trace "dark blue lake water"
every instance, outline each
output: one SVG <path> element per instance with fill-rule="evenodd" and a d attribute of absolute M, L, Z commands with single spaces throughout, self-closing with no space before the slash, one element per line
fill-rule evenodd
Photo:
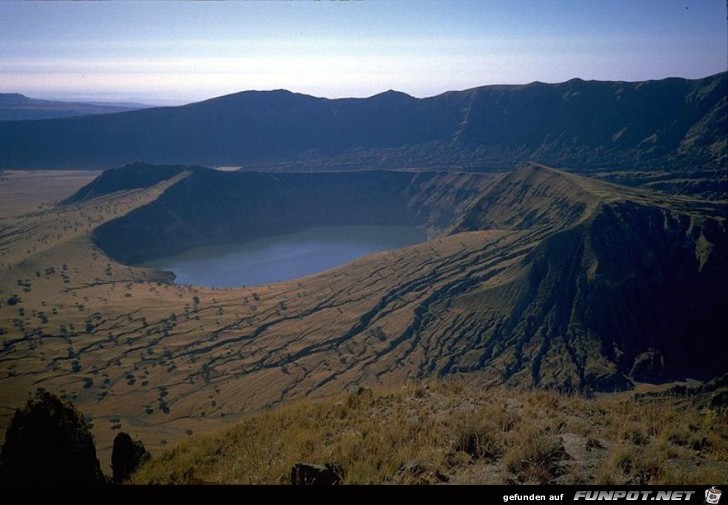
<path fill-rule="evenodd" d="M 176 273 L 176 283 L 220 287 L 251 286 L 271 283 L 298 278 L 330 269 L 371 253 L 394 249 L 422 242 L 427 239 L 426 232 L 423 228 L 392 226 L 346 226 L 313 228 L 289 235 L 276 236 L 252 241 L 243 244 L 199 247 L 174 256 L 162 258 L 141 265 Z"/>

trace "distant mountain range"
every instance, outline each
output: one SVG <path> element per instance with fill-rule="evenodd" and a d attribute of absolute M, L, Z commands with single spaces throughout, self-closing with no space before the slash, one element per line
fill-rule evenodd
<path fill-rule="evenodd" d="M 282 91 L 248 91 L 187 105 L 72 118 L 0 123 L 0 168 L 110 168 L 137 160 L 146 162 L 236 166 L 292 170 L 399 168 L 460 169 L 482 171 L 511 169 L 526 159 L 583 171 L 626 169 L 671 170 L 724 169 L 728 160 L 728 72 L 696 80 L 676 78 L 642 82 L 599 82 L 574 79 L 564 83 L 486 86 L 419 99 L 392 90 L 366 99 L 325 99 Z"/>
<path fill-rule="evenodd" d="M 96 102 L 82 103 L 33 99 L 21 94 L 11 93 L 0 93 L 0 121 L 13 120 L 30 120 L 62 118 L 101 114 L 115 113 L 141 109 L 151 107 L 147 105 L 131 103 L 108 103 Z"/>

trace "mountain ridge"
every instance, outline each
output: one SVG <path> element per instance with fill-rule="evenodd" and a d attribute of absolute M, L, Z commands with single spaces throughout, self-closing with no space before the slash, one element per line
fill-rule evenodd
<path fill-rule="evenodd" d="M 366 168 L 416 168 L 482 171 L 505 170 L 529 160 L 579 171 L 612 170 L 681 170 L 691 174 L 697 170 L 725 168 L 728 146 L 724 135 L 728 121 L 728 72 L 696 80 L 674 78 L 636 83 L 574 80 L 556 84 L 499 85 L 480 87 L 419 99 L 397 92 L 386 92 L 364 99 L 324 99 L 285 91 L 241 92 L 178 107 L 155 108 L 103 116 L 50 121 L 10 122 L 0 124 L 0 166 L 7 168 L 62 167 L 108 168 L 139 160 L 152 163 L 240 166 L 288 171 Z"/>

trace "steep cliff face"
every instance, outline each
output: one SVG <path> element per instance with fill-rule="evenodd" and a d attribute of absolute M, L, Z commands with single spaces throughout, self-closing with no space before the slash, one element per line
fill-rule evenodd
<path fill-rule="evenodd" d="M 725 221 L 722 217 L 703 218 L 661 207 L 623 202 L 598 206 L 585 221 L 544 239 L 504 276 L 504 282 L 477 288 L 452 302 L 468 312 L 481 327 L 488 328 L 480 338 L 490 343 L 477 364 L 500 367 L 501 377 L 506 381 L 556 387 L 585 387 L 601 391 L 631 387 L 627 377 L 651 382 L 687 377 L 709 378 L 725 371 L 726 365 L 714 350 L 724 348 L 728 321 L 724 315 L 728 293 L 728 263 Z"/>
<path fill-rule="evenodd" d="M 714 350 L 726 347 L 724 337 L 728 331 L 728 319 L 724 315 L 728 291 L 728 247 L 725 214 L 718 208 L 712 216 L 699 216 L 675 209 L 626 202 L 604 208 L 594 218 L 586 232 L 582 271 L 576 284 L 583 287 L 583 293 L 578 293 L 574 317 L 581 319 L 591 335 L 599 337 L 603 353 L 616 363 L 620 371 L 638 379 L 647 380 L 689 374 L 703 378 L 714 376 L 726 370 L 726 365 Z"/>
<path fill-rule="evenodd" d="M 479 338 L 488 343 L 476 366 L 499 366 L 502 379 L 545 386 L 615 389 L 628 387 L 627 377 L 650 381 L 689 376 L 707 378 L 725 371 L 726 365 L 712 349 L 724 348 L 728 321 L 724 314 L 728 297 L 728 237 L 725 207 L 681 201 L 653 201 L 646 195 L 533 166 L 503 180 L 472 208 L 460 224 L 459 231 L 490 226 L 522 230 L 537 240 L 533 248 L 501 276 L 502 281 L 481 285 L 455 299 L 451 305 L 463 308 L 484 330 Z M 472 370 L 473 362 L 463 364 Z"/>

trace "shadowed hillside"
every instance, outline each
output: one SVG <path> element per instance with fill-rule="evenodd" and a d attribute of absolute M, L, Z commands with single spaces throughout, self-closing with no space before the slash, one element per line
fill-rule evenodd
<path fill-rule="evenodd" d="M 208 244 L 241 243 L 258 238 L 296 232 L 310 227 L 353 225 L 393 225 L 426 226 L 433 236 L 448 228 L 476 197 L 499 176 L 483 174 L 461 174 L 382 171 L 303 174 L 290 173 L 222 172 L 199 167 L 190 169 L 190 175 L 169 189 L 153 203 L 137 210 L 122 218 L 99 227 L 94 233 L 95 243 L 116 259 L 130 264 Z M 69 199 L 69 203 L 97 194 L 129 188 L 131 184 L 150 185 L 181 171 L 182 167 L 162 167 L 134 165 L 122 169 L 109 171 Z M 136 179 L 136 174 L 144 174 L 145 179 Z"/>
<path fill-rule="evenodd" d="M 25 168 L 74 167 L 107 168 L 138 160 L 157 163 L 257 166 L 288 171 L 335 169 L 407 168 L 505 170 L 529 159 L 577 170 L 613 169 L 679 170 L 688 173 L 698 170 L 725 168 L 728 88 L 726 72 L 699 80 L 671 79 L 633 83 L 572 80 L 558 84 L 533 83 L 515 86 L 488 86 L 421 99 L 391 91 L 365 99 L 324 99 L 282 91 L 240 93 L 179 107 L 157 108 L 103 116 L 57 120 L 0 123 L 0 167 Z"/>
<path fill-rule="evenodd" d="M 703 355 L 723 346 L 722 336 L 728 328 L 728 322 L 723 315 L 728 288 L 728 249 L 725 208 L 721 205 L 693 206 L 685 202 L 652 202 L 647 195 L 534 166 L 505 178 L 476 203 L 459 227 L 460 231 L 492 227 L 529 230 L 529 234 L 551 232 L 503 276 L 503 282 L 480 286 L 451 303 L 470 312 L 469 318 L 477 321 L 484 347 L 478 362 L 465 367 L 475 370 L 487 363 L 499 363 L 502 377 L 518 382 L 569 387 L 579 384 L 605 389 L 629 387 L 626 376 L 639 380 L 658 381 L 681 376 L 710 377 L 727 369 L 719 360 Z"/>

